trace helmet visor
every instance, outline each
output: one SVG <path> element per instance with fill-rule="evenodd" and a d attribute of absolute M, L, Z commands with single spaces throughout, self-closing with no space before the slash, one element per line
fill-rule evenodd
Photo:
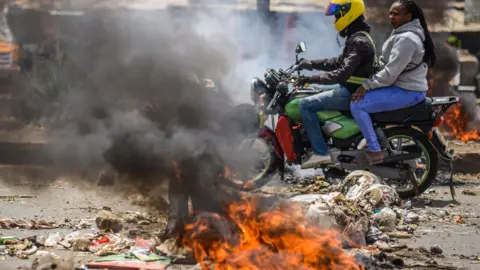
<path fill-rule="evenodd" d="M 339 13 L 342 5 L 338 4 L 336 4 L 330 3 L 326 9 L 325 15 L 328 16 L 335 15 Z"/>

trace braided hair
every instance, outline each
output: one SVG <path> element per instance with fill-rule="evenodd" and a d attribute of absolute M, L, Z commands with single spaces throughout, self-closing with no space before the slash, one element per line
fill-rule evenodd
<path fill-rule="evenodd" d="M 424 30 L 425 36 L 424 46 L 425 48 L 425 54 L 423 59 L 430 67 L 434 67 L 437 59 L 435 47 L 426 22 L 423 11 L 414 0 L 397 0 L 397 2 L 404 6 L 408 13 L 412 14 L 412 19 L 419 19 L 420 23 Z"/>

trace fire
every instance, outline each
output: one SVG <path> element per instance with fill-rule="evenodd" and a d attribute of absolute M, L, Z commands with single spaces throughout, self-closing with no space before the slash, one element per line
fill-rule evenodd
<path fill-rule="evenodd" d="M 354 257 L 343 251 L 341 237 L 338 232 L 331 230 L 324 230 L 308 223 L 295 207 L 282 205 L 273 210 L 262 213 L 258 212 L 258 196 L 251 199 L 243 198 L 241 202 L 233 203 L 227 207 L 227 213 L 225 217 L 215 214 L 201 214 L 190 224 L 185 227 L 185 233 L 182 239 L 183 244 L 192 249 L 196 259 L 201 265 L 203 269 L 208 269 L 212 266 L 216 269 L 335 269 L 364 269 L 356 263 Z"/>
<path fill-rule="evenodd" d="M 451 131 L 456 138 L 464 142 L 476 140 L 480 140 L 480 134 L 478 129 L 468 130 L 468 116 L 466 112 L 462 109 L 462 105 L 459 103 L 453 106 L 446 112 L 445 117 L 445 123 Z"/>
<path fill-rule="evenodd" d="M 224 171 L 223 173 L 219 173 L 218 178 L 221 179 L 228 179 L 226 180 L 232 181 L 239 180 L 238 177 L 236 173 L 231 171 L 228 167 L 224 167 Z M 253 180 L 248 180 L 241 186 L 242 188 L 247 189 L 254 187 L 254 185 Z M 240 187 L 239 185 L 238 187 Z"/>
<path fill-rule="evenodd" d="M 173 168 L 177 179 L 181 179 L 183 178 L 183 174 L 182 174 L 178 164 L 176 161 L 173 161 Z"/>

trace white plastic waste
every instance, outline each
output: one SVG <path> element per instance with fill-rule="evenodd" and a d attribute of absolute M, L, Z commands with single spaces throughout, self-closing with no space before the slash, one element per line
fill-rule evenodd
<path fill-rule="evenodd" d="M 62 239 L 62 237 L 59 232 L 54 233 L 50 234 L 49 235 L 45 241 L 45 247 L 53 247 L 57 246 L 58 242 L 60 242 Z"/>
<path fill-rule="evenodd" d="M 385 231 L 390 232 L 395 230 L 396 226 L 396 220 L 397 222 L 395 210 L 394 212 L 391 208 L 384 208 L 379 212 L 377 213 L 372 216 L 373 220 L 380 226 L 383 226 L 385 229 Z"/>

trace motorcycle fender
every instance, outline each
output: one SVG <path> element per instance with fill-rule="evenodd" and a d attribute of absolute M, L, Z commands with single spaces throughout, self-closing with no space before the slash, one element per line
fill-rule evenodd
<path fill-rule="evenodd" d="M 282 160 L 284 159 L 284 154 L 282 149 L 277 139 L 276 138 L 275 133 L 269 128 L 265 126 L 262 126 L 258 132 L 257 136 L 265 139 L 271 143 L 278 157 Z"/>
<path fill-rule="evenodd" d="M 447 149 L 447 144 L 442 134 L 439 132 L 437 127 L 435 127 L 429 132 L 428 137 L 431 144 L 436 148 L 437 152 L 445 158 L 450 159 L 452 159 L 454 153 L 453 149 Z"/>

